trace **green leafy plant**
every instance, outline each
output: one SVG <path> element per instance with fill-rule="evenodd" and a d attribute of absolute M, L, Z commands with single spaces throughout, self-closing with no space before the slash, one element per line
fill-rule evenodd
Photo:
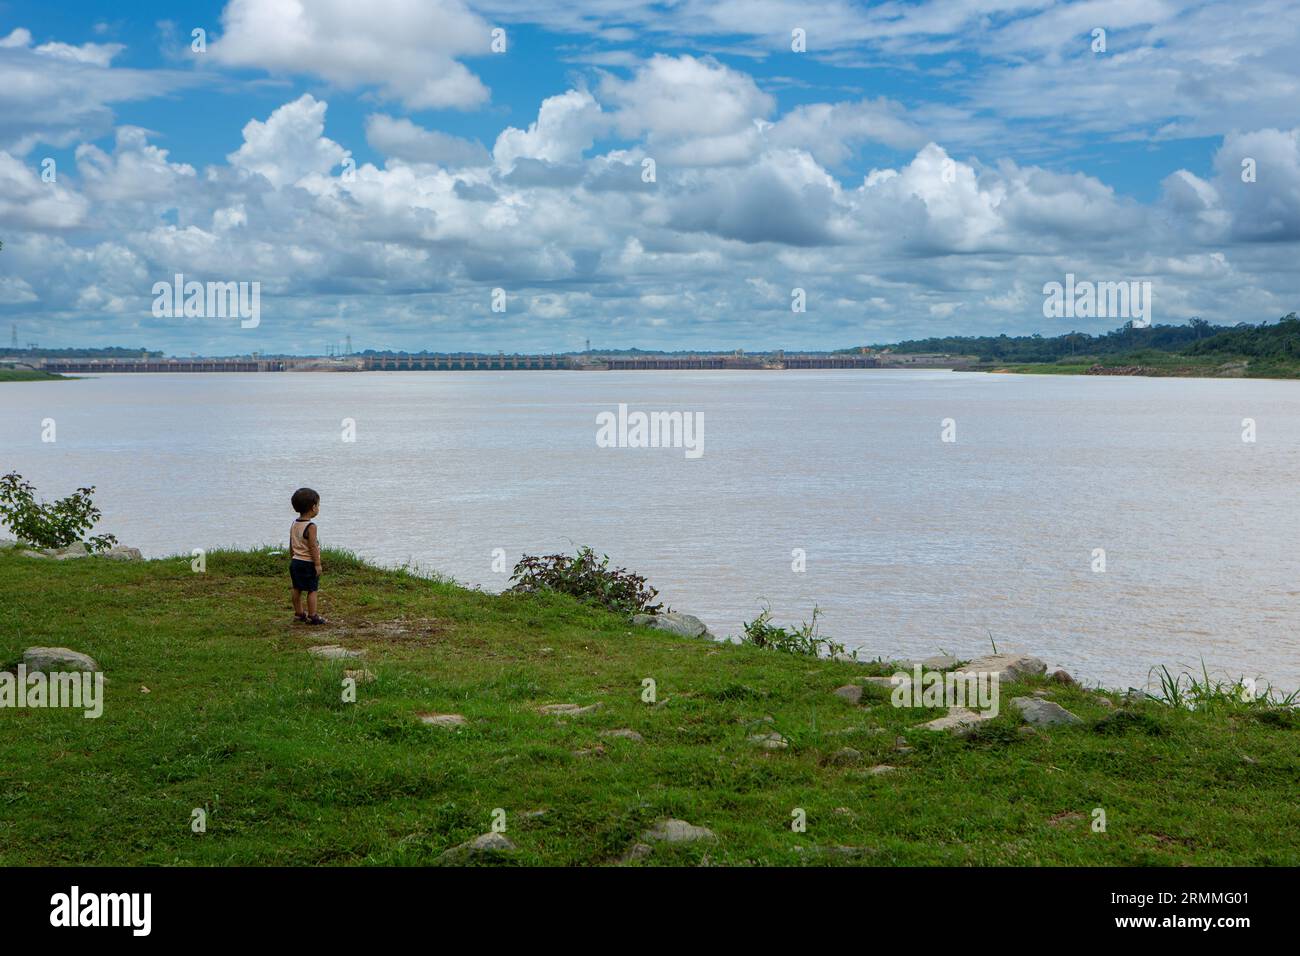
<path fill-rule="evenodd" d="M 0 477 L 0 519 L 23 542 L 43 548 L 62 548 L 79 541 L 84 533 L 94 527 L 102 515 L 93 502 L 94 487 L 82 487 L 72 494 L 51 504 L 35 500 L 35 487 L 15 471 Z M 97 535 L 86 539 L 86 546 L 91 552 L 105 550 L 118 543 L 114 535 Z"/>
<path fill-rule="evenodd" d="M 821 610 L 814 605 L 811 621 L 804 622 L 797 628 L 788 628 L 771 624 L 771 608 L 766 606 L 755 620 L 743 623 L 742 642 L 758 647 L 785 653 L 817 657 L 847 653 L 844 645 L 819 635 L 817 620 Z M 852 655 L 856 660 L 856 651 Z"/>
<path fill-rule="evenodd" d="M 524 593 L 547 590 L 571 595 L 586 603 L 595 604 L 616 612 L 630 615 L 639 613 L 656 614 L 664 608 L 663 603 L 652 603 L 659 592 L 647 584 L 646 579 L 623 568 L 611 568 L 608 555 L 597 556 L 591 547 L 580 547 L 574 555 L 556 554 L 541 556 L 524 555 L 513 570 L 511 591 Z"/>
<path fill-rule="evenodd" d="M 1147 694 L 1148 698 L 1169 706 L 1191 710 L 1242 709 L 1282 707 L 1293 707 L 1300 696 L 1300 690 L 1283 697 L 1269 685 L 1261 691 L 1253 683 L 1241 678 L 1235 681 L 1216 680 L 1211 677 L 1203 659 L 1199 678 L 1186 671 L 1175 675 L 1165 666 L 1152 669 L 1160 685 L 1160 694 Z"/>

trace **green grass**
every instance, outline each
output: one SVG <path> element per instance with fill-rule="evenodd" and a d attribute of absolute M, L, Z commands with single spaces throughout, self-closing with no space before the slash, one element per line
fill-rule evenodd
<path fill-rule="evenodd" d="M 95 721 L 65 710 L 0 710 L 0 865 L 429 864 L 443 851 L 489 829 L 494 808 L 504 808 L 516 864 L 592 865 L 616 862 L 654 821 L 673 816 L 714 830 L 717 841 L 663 848 L 637 864 L 1085 864 L 1300 864 L 1300 732 L 1293 711 L 1243 705 L 1189 710 L 1150 702 L 1106 709 L 1092 691 L 1041 684 L 1003 688 L 1003 713 L 967 740 L 910 728 L 938 711 L 900 711 L 869 689 L 867 706 L 852 706 L 831 694 L 872 667 L 670 637 L 554 595 L 495 596 L 327 554 L 321 606 L 331 625 L 316 629 L 290 622 L 285 558 L 264 552 L 212 552 L 205 573 L 192 573 L 189 558 L 117 563 L 94 558 L 60 562 L 25 558 L 0 550 L 0 663 L 16 661 L 28 645 L 64 645 L 94 655 L 108 678 L 104 715 Z M 1007 700 L 1036 686 L 1052 686 L 1051 697 L 1085 719 L 1085 725 L 1022 736 Z M 765 718 L 791 741 L 787 750 L 762 751 L 749 744 L 747 722 Z M 305 648 L 324 641 L 368 650 L 364 663 L 316 661 Z M 340 700 L 342 670 L 362 665 L 378 675 L 351 705 Z M 543 704 L 601 701 L 600 711 L 568 720 L 538 714 Z M 421 724 L 415 715 L 426 711 L 463 713 L 471 725 L 456 732 Z M 835 766 L 828 758 L 845 745 L 863 753 L 860 766 Z M 633 728 L 645 743 L 597 736 L 611 728 Z M 190 832 L 191 810 L 208 810 L 207 833 Z M 644 677 L 657 683 L 658 704 L 641 702 Z M 1106 810 L 1107 833 L 1089 828 L 1095 806 Z M 807 812 L 807 832 L 790 830 L 793 809 Z M 862 848 L 857 857 L 816 851 L 839 846 Z M 882 777 L 863 772 L 881 762 L 900 769 Z M 604 756 L 574 755 L 601 743 Z M 894 752 L 900 734 L 915 752 Z"/>
<path fill-rule="evenodd" d="M 71 377 L 60 374 L 31 369 L 14 369 L 0 368 L 0 382 L 18 382 L 63 380 Z"/>

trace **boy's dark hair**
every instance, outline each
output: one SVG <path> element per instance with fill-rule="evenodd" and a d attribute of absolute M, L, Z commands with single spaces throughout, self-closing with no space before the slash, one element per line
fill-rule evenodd
<path fill-rule="evenodd" d="M 314 489 L 303 487 L 294 492 L 291 499 L 291 505 L 299 515 L 304 514 L 320 501 L 320 496 Z"/>

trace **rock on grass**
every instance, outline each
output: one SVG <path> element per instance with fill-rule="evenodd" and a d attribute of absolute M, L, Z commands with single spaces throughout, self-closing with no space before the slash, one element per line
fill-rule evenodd
<path fill-rule="evenodd" d="M 1013 682 L 1031 676 L 1042 676 L 1046 671 L 1046 664 L 1040 659 L 1028 655 L 1012 654 L 994 654 L 972 660 L 960 669 L 964 673 L 978 672 L 991 674 L 998 673 L 1000 683 Z"/>
<path fill-rule="evenodd" d="M 914 728 L 935 731 L 947 731 L 962 737 L 968 733 L 983 720 L 990 719 L 990 714 L 973 711 L 965 708 L 952 707 L 947 715 L 919 725 Z"/>
<path fill-rule="evenodd" d="M 1034 697 L 1016 697 L 1011 700 L 1012 706 L 1018 709 L 1026 722 L 1035 727 L 1049 727 L 1082 724 L 1081 718 L 1052 701 Z"/>
<path fill-rule="evenodd" d="M 713 635 L 708 630 L 706 625 L 698 618 L 689 614 L 674 612 L 660 614 L 639 614 L 634 616 L 631 622 L 635 625 L 652 627 L 681 637 L 713 639 Z"/>
<path fill-rule="evenodd" d="M 598 702 L 584 707 L 573 703 L 562 703 L 545 705 L 539 708 L 539 714 L 550 716 L 581 716 L 596 711 L 602 705 Z"/>
<path fill-rule="evenodd" d="M 307 648 L 310 655 L 323 659 L 332 660 L 360 658 L 365 655 L 365 650 L 351 650 L 338 645 L 319 645 Z"/>
<path fill-rule="evenodd" d="M 467 719 L 459 714 L 445 714 L 423 713 L 418 715 L 421 721 L 427 725 L 451 728 L 456 728 L 468 725 Z"/>
<path fill-rule="evenodd" d="M 446 851 L 438 856 L 435 862 L 442 865 L 452 865 L 469 862 L 484 862 L 498 859 L 515 849 L 514 843 L 500 833 L 490 832 L 479 836 Z"/>
<path fill-rule="evenodd" d="M 861 752 L 851 747 L 843 747 L 833 753 L 829 758 L 829 762 L 834 765 L 849 765 L 861 762 L 863 756 Z"/>
<path fill-rule="evenodd" d="M 643 839 L 654 842 L 676 843 L 688 843 L 716 839 L 716 835 L 708 828 L 695 826 L 685 821 L 677 819 L 670 819 L 658 822 L 643 834 Z"/>
<path fill-rule="evenodd" d="M 63 647 L 29 647 L 23 653 L 23 663 L 29 673 L 36 672 L 95 672 L 100 669 L 97 663 L 91 656 Z"/>
<path fill-rule="evenodd" d="M 846 685 L 836 689 L 833 694 L 846 702 L 856 705 L 860 703 L 863 693 L 863 688 L 859 685 Z"/>

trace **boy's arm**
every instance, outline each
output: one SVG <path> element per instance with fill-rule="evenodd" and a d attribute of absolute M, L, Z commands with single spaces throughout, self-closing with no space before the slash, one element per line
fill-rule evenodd
<path fill-rule="evenodd" d="M 318 574 L 322 572 L 321 558 L 317 530 L 314 524 L 308 527 L 305 537 L 312 557 L 315 569 Z"/>

